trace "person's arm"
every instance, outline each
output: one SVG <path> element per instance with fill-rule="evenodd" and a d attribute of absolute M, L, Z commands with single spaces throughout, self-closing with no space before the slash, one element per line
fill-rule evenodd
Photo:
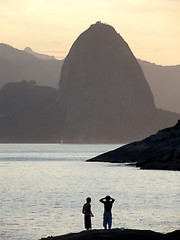
<path fill-rule="evenodd" d="M 103 198 L 99 200 L 101 203 L 104 203 L 106 198 Z"/>
<path fill-rule="evenodd" d="M 84 206 L 83 204 L 82 213 L 85 214 L 85 211 Z"/>
<path fill-rule="evenodd" d="M 111 199 L 112 204 L 115 200 L 116 199 L 111 198 Z"/>
<path fill-rule="evenodd" d="M 90 207 L 90 216 L 93 217 L 94 217 L 93 213 L 91 211 L 91 204 Z"/>

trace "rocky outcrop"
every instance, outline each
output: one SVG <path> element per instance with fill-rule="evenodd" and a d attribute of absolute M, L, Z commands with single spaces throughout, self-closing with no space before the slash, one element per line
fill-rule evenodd
<path fill-rule="evenodd" d="M 143 169 L 151 169 L 174 170 L 180 170 L 180 119 L 175 126 L 158 131 L 157 133 L 143 140 L 131 143 L 121 147 L 115 150 L 105 153 L 87 161 L 92 161 L 113 162 L 117 163 L 120 162 L 137 162 L 136 166 L 140 167 Z"/>
<path fill-rule="evenodd" d="M 130 239 L 137 240 L 179 240 L 180 235 L 180 231 L 178 230 L 165 234 L 152 231 L 148 230 L 136 230 L 126 229 L 122 232 L 121 229 L 112 229 L 110 230 L 97 230 L 83 231 L 79 233 L 72 233 L 60 236 L 53 237 L 41 238 L 43 240 L 86 240 L 119 240 L 117 239 L 124 240 L 132 240 Z"/>
<path fill-rule="evenodd" d="M 149 86 L 144 76 L 142 69 L 131 51 L 128 45 L 112 26 L 98 22 L 90 27 L 86 31 L 82 33 L 74 43 L 70 51 L 63 64 L 59 86 L 59 102 L 64 109 L 66 122 L 64 126 L 63 137 L 64 141 L 81 142 L 125 142 L 143 138 L 159 128 L 158 123 L 157 110 L 154 104 L 153 96 Z"/>

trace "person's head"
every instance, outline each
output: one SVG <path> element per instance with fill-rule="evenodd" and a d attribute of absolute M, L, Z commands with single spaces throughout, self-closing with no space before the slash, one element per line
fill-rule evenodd
<path fill-rule="evenodd" d="M 110 196 L 107 196 L 105 197 L 108 202 L 110 200 Z"/>
<path fill-rule="evenodd" d="M 91 198 L 89 197 L 86 199 L 87 203 L 91 203 Z"/>

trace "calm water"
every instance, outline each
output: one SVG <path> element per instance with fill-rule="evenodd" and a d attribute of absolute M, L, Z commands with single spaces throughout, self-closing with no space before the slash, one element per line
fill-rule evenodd
<path fill-rule="evenodd" d="M 180 173 L 173 171 L 162 171 L 140 170 L 134 167 L 130 167 L 123 164 L 97 163 L 87 163 L 85 160 L 104 152 L 119 147 L 119 145 L 77 145 L 55 144 L 0 144 L 0 194 L 1 198 L 0 207 L 1 217 L 0 221 L 1 229 L 0 239 L 5 240 L 37 240 L 43 237 L 59 235 L 71 232 L 77 232 L 84 229 L 83 223 L 82 206 L 85 202 L 87 196 L 92 197 L 92 210 L 95 216 L 92 220 L 93 228 L 97 229 L 102 228 L 102 222 L 103 206 L 98 200 L 107 195 L 111 195 L 116 200 L 113 207 L 113 228 L 122 227 L 129 228 L 148 229 L 161 232 L 169 232 L 179 228 L 180 218 Z"/>

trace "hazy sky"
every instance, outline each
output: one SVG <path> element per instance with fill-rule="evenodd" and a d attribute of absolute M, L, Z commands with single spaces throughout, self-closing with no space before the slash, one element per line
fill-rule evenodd
<path fill-rule="evenodd" d="M 37 52 L 50 55 L 54 55 L 56 58 L 61 59 L 65 57 L 73 43 L 81 33 L 87 29 L 92 24 L 98 21 L 112 25 L 128 44 L 136 57 L 148 61 L 163 65 L 173 65 L 180 64 L 180 0 L 0 0 L 1 15 L 0 30 L 0 41 L 19 49 L 23 49 L 28 46 Z"/>

